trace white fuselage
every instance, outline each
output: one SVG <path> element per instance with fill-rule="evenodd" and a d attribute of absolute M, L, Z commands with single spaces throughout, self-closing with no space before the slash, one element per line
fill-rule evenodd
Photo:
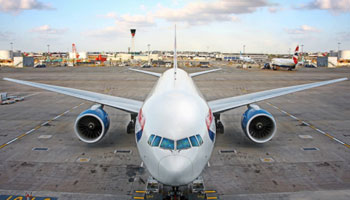
<path fill-rule="evenodd" d="M 153 178 L 166 185 L 177 186 L 189 184 L 200 175 L 207 163 L 210 157 L 214 146 L 215 138 L 215 124 L 214 120 L 210 121 L 209 126 L 210 130 L 214 133 L 214 140 L 210 139 L 208 131 L 208 126 L 206 122 L 209 112 L 211 119 L 213 118 L 207 103 L 194 84 L 191 78 L 184 70 L 176 69 L 176 80 L 174 77 L 174 69 L 169 69 L 160 77 L 157 83 L 144 103 L 142 107 L 142 118 L 140 121 L 140 112 L 136 124 L 135 130 L 136 134 L 142 129 L 142 123 L 144 124 L 141 138 L 137 141 L 137 145 L 141 158 L 149 171 Z M 198 134 L 202 137 L 203 143 L 198 146 L 192 146 L 189 148 L 178 150 L 176 142 L 181 139 L 188 138 Z M 148 141 L 152 134 L 158 136 L 174 141 L 174 149 L 167 149 L 160 146 L 151 146 Z"/>
<path fill-rule="evenodd" d="M 296 65 L 293 60 L 294 59 L 280 58 L 273 58 L 271 62 L 271 64 L 276 66 L 283 67 L 294 67 Z"/>

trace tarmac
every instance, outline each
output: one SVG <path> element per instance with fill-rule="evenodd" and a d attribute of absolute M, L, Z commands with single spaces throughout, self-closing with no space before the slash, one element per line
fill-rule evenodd
<path fill-rule="evenodd" d="M 38 197 L 51 197 L 59 199 L 131 199 L 134 190 L 143 189 L 149 174 L 143 166 L 136 147 L 134 134 L 126 134 L 126 127 L 130 119 L 129 114 L 109 107 L 104 107 L 112 122 L 108 133 L 102 141 L 96 144 L 86 144 L 79 141 L 75 135 L 73 126 L 76 118 L 81 112 L 91 107 L 92 103 L 71 97 L 1 80 L 6 77 L 75 88 L 139 100 L 145 100 L 158 78 L 130 71 L 125 67 L 54 67 L 37 69 L 31 68 L 16 69 L 10 68 L 0 68 L 0 92 L 6 92 L 10 95 L 25 97 L 23 101 L 8 105 L 0 105 L 0 200 L 7 195 L 24 195 L 29 192 Z M 225 133 L 217 135 L 215 147 L 209 163 L 202 175 L 207 189 L 217 190 L 220 199 L 350 199 L 350 81 L 343 82 L 304 91 L 257 103 L 275 117 L 277 124 L 277 135 L 269 142 L 261 145 L 250 142 L 241 129 L 240 120 L 247 107 L 242 107 L 222 114 L 221 119 L 225 127 Z M 206 99 L 211 100 L 276 88 L 350 76 L 350 68 L 339 68 L 335 69 L 323 68 L 308 69 L 304 68 L 293 71 L 278 71 L 254 69 L 238 69 L 234 67 L 221 66 L 223 70 L 193 78 L 196 84 Z M 162 72 L 167 68 L 153 68 L 147 70 Z M 187 68 L 189 72 L 205 70 L 198 68 Z"/>

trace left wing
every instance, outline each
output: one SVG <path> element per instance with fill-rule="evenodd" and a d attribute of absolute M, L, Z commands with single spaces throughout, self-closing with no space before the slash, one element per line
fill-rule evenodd
<path fill-rule="evenodd" d="M 86 100 L 113 107 L 130 113 L 138 113 L 140 109 L 142 106 L 143 102 L 135 100 L 124 98 L 107 95 L 88 91 L 70 88 L 45 84 L 26 81 L 19 80 L 8 78 L 4 78 L 4 81 L 5 80 L 21 84 L 39 88 L 46 90 L 63 94 Z"/>
<path fill-rule="evenodd" d="M 239 96 L 220 99 L 208 102 L 209 106 L 212 110 L 213 113 L 219 113 L 239 107 L 257 102 L 276 97 L 296 92 L 308 89 L 325 85 L 343 81 L 348 80 L 348 78 L 339 78 L 341 79 L 337 79 L 319 82 L 306 84 L 275 89 L 247 94 Z"/>

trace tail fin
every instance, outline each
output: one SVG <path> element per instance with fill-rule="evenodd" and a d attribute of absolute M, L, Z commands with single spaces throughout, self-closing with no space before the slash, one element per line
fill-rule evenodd
<path fill-rule="evenodd" d="M 177 52 L 176 45 L 177 47 L 176 34 L 176 23 L 175 26 L 175 32 L 174 47 L 174 58 L 173 63 L 174 61 L 173 65 L 174 69 L 174 78 L 176 81 L 176 77 L 177 63 Z"/>
<path fill-rule="evenodd" d="M 298 62 L 298 57 L 299 45 L 298 45 L 295 50 L 295 52 L 293 58 L 294 63 L 297 64 Z"/>

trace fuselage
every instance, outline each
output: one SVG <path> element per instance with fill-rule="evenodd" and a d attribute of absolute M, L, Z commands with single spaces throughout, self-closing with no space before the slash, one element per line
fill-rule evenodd
<path fill-rule="evenodd" d="M 271 65 L 274 65 L 279 67 L 294 68 L 295 68 L 296 64 L 293 60 L 293 59 L 276 58 L 275 58 L 273 58 L 271 62 Z"/>
<path fill-rule="evenodd" d="M 176 69 L 176 76 L 173 69 L 169 69 L 161 76 L 144 103 L 136 121 L 135 136 L 140 156 L 153 178 L 166 185 L 176 186 L 185 185 L 191 182 L 200 175 L 207 163 L 211 155 L 215 140 L 215 123 L 211 112 L 206 101 L 194 84 L 190 76 L 183 69 Z"/>

